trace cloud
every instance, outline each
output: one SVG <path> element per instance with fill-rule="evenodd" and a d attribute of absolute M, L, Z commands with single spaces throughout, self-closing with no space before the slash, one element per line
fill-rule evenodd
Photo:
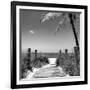
<path fill-rule="evenodd" d="M 30 32 L 29 30 L 30 34 L 34 34 L 35 33 L 34 30 L 30 30 Z"/>
<path fill-rule="evenodd" d="M 49 12 L 45 14 L 42 14 L 41 17 L 41 23 L 42 23 L 51 19 L 55 19 L 53 18 L 58 17 L 62 15 L 62 13 L 59 13 Z"/>

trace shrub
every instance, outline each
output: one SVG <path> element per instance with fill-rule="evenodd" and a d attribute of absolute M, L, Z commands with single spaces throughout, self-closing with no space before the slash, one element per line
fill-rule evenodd
<path fill-rule="evenodd" d="M 20 79 L 23 78 L 27 77 L 26 76 L 26 74 L 28 70 L 32 71 L 32 68 L 30 64 L 30 60 L 26 55 L 24 58 L 20 60 Z"/>
<path fill-rule="evenodd" d="M 62 67 L 62 68 L 66 74 L 69 74 L 71 76 L 78 76 L 78 74 L 79 76 L 78 71 L 79 73 L 78 68 L 81 68 L 79 66 L 81 65 L 77 65 L 76 60 L 74 54 L 68 55 L 70 54 L 61 54 L 57 60 L 56 62 L 56 66 L 58 66 Z"/>

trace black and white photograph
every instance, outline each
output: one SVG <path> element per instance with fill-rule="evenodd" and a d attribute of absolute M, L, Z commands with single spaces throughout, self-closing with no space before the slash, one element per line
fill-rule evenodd
<path fill-rule="evenodd" d="M 21 41 L 21 49 L 20 68 L 20 79 L 28 79 L 28 80 L 37 78 L 62 77 L 80 76 L 80 54 L 79 50 L 80 28 L 80 12 L 66 12 L 62 11 L 62 12 L 49 11 L 31 10 L 24 9 L 20 9 L 20 23 Z"/>
<path fill-rule="evenodd" d="M 85 82 L 85 66 L 85 54 L 84 56 L 85 50 L 85 32 L 86 26 L 84 25 L 86 21 L 85 20 L 85 9 L 81 7 L 81 8 L 78 8 L 78 6 L 73 8 L 67 8 L 68 6 L 68 4 L 65 8 L 62 4 L 60 8 L 58 4 L 57 7 L 54 7 L 54 5 L 50 5 L 52 6 L 48 8 L 49 4 L 43 5 L 40 6 L 40 4 L 38 5 L 34 4 L 23 6 L 25 5 L 20 5 L 20 7 L 18 3 L 16 3 L 17 7 L 16 8 L 16 85 L 25 85 L 30 84 L 28 85 L 35 84 L 43 84 L 47 83 L 47 85 L 51 83 L 58 83 L 58 84 L 66 82 L 66 83 L 75 82 L 81 82 L 80 85 L 84 80 Z"/>

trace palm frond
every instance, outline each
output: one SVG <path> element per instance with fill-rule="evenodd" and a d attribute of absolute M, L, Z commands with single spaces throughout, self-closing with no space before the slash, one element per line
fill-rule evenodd
<path fill-rule="evenodd" d="M 55 36 L 56 34 L 59 30 L 60 30 L 62 25 L 64 24 L 67 19 L 67 14 L 65 14 L 67 13 L 63 14 L 62 18 L 59 22 L 57 26 L 55 32 Z"/>
<path fill-rule="evenodd" d="M 41 24 L 45 22 L 46 21 L 53 19 L 62 15 L 63 13 L 50 12 L 46 12 L 48 13 L 43 13 L 41 16 L 40 23 L 41 21 Z"/>

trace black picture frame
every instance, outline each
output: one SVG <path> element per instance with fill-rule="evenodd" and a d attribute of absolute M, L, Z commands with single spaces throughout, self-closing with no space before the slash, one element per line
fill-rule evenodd
<path fill-rule="evenodd" d="M 88 15 L 88 7 L 83 5 L 74 5 L 64 4 L 60 4 L 44 3 L 40 3 L 30 2 L 26 2 L 12 1 L 11 4 L 11 48 L 10 46 L 11 50 L 11 87 L 12 89 L 23 88 L 31 88 L 42 87 L 59 86 L 74 85 L 78 85 L 87 84 L 88 82 L 88 66 L 87 62 L 88 64 L 87 58 L 88 54 L 87 51 L 88 53 L 87 49 L 88 50 L 87 46 L 88 48 L 87 44 L 88 45 L 87 39 L 88 35 L 87 37 L 88 29 L 87 30 L 88 22 L 87 24 Z M 85 49 L 84 55 L 85 59 L 84 57 L 84 66 L 85 64 L 84 71 L 85 71 L 84 74 L 84 81 L 80 81 L 66 82 L 59 82 L 51 83 L 35 84 L 25 84 L 17 85 L 16 80 L 17 77 L 16 72 L 17 74 L 16 67 L 16 62 L 17 64 L 16 59 L 16 52 L 17 54 L 16 47 L 16 36 L 17 38 L 16 31 L 16 7 L 19 6 L 32 6 L 47 7 L 62 8 L 68 8 L 79 9 L 83 9 L 84 11 L 84 18 L 85 16 L 84 23 L 84 27 L 85 25 L 84 32 L 85 37 L 84 40 L 84 51 Z"/>

